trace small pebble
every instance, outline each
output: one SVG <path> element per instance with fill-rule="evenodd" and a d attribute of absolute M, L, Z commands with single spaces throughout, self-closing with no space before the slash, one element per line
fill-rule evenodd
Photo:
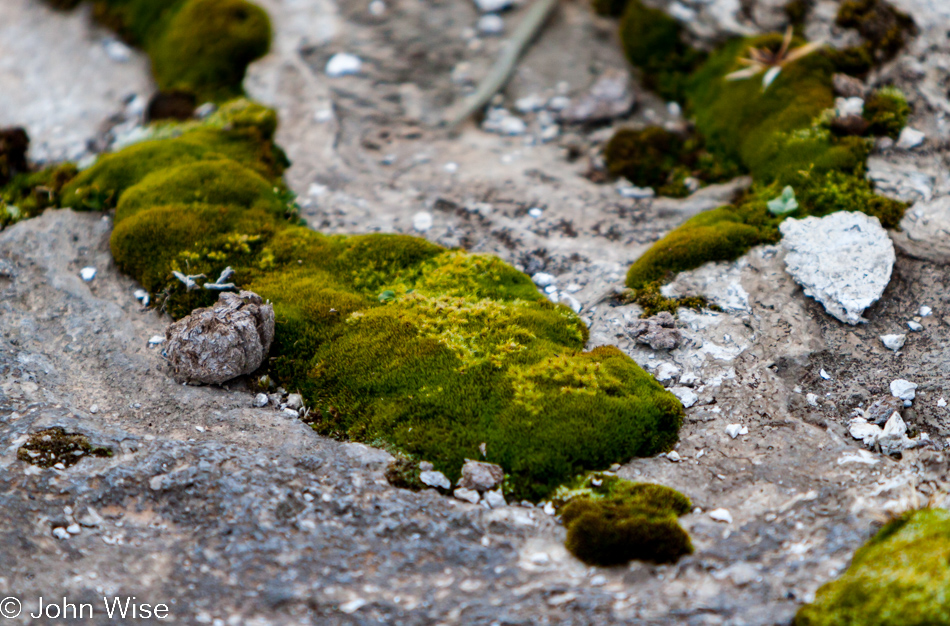
<path fill-rule="evenodd" d="M 451 488 L 451 484 L 445 475 L 437 471 L 428 470 L 426 471 L 422 471 L 420 475 L 420 481 L 428 486 L 444 489 L 448 489 Z"/>
<path fill-rule="evenodd" d="M 260 393 L 255 396 L 253 403 L 253 406 L 260 408 L 268 405 L 269 401 L 268 395 L 264 393 Z"/>
<path fill-rule="evenodd" d="M 937 406 L 942 408 L 947 406 L 947 402 L 942 396 L 937 402 Z"/>
<path fill-rule="evenodd" d="M 70 538 L 70 535 L 65 528 L 61 527 L 57 527 L 52 530 L 53 536 L 61 540 L 65 540 Z"/>
<path fill-rule="evenodd" d="M 640 187 L 629 185 L 631 186 L 621 186 L 617 188 L 619 194 L 624 198 L 637 199 L 643 199 L 655 197 L 655 192 L 652 188 L 646 187 Z"/>
<path fill-rule="evenodd" d="M 889 334 L 887 335 L 881 335 L 880 338 L 885 347 L 893 351 L 898 351 L 903 347 L 906 341 L 906 334 Z"/>
<path fill-rule="evenodd" d="M 528 210 L 528 214 L 533 218 L 537 219 L 541 218 L 543 214 L 543 209 L 535 207 Z"/>
<path fill-rule="evenodd" d="M 81 528 L 78 524 L 74 523 L 73 523 L 66 528 L 66 530 L 69 534 L 74 535 L 78 534 L 81 532 Z"/>
<path fill-rule="evenodd" d="M 161 335 L 154 335 L 149 338 L 148 343 L 151 347 L 152 346 L 158 345 L 165 342 L 165 337 Z"/>
<path fill-rule="evenodd" d="M 826 380 L 831 380 L 831 375 L 829 374 L 822 368 L 819 373 L 820 377 Z"/>
<path fill-rule="evenodd" d="M 97 414 L 99 409 L 98 405 L 94 404 L 90 407 L 89 412 L 92 414 Z"/>
<path fill-rule="evenodd" d="M 83 281 L 88 282 L 92 281 L 95 277 L 97 273 L 96 268 L 92 267 L 85 267 L 80 270 L 80 275 Z"/>
<path fill-rule="evenodd" d="M 383 15 L 386 11 L 386 4 L 381 0 L 374 0 L 369 4 L 368 9 L 371 15 L 378 17 Z"/>
<path fill-rule="evenodd" d="M 925 141 L 926 136 L 923 132 L 908 126 L 902 130 L 896 144 L 897 148 L 907 150 L 913 149 L 921 145 Z"/>
<path fill-rule="evenodd" d="M 361 59 L 354 55 L 347 53 L 337 53 L 330 58 L 325 67 L 325 73 L 330 77 L 338 77 L 355 74 L 359 73 L 362 65 Z"/>
<path fill-rule="evenodd" d="M 499 491 L 489 491 L 484 494 L 484 499 L 490 508 L 494 509 L 503 507 L 507 505 L 504 495 Z"/>
<path fill-rule="evenodd" d="M 457 163 L 453 162 L 450 162 L 445 164 L 443 169 L 448 173 L 456 173 L 459 167 Z"/>
<path fill-rule="evenodd" d="M 907 321 L 907 325 L 910 330 L 914 332 L 919 332 L 923 330 L 923 326 L 919 323 L 915 321 Z"/>
<path fill-rule="evenodd" d="M 413 217 L 413 228 L 419 232 L 426 232 L 433 226 L 433 217 L 431 213 L 424 211 L 416 213 Z"/>
<path fill-rule="evenodd" d="M 928 306 L 924 305 L 920 307 L 919 311 L 919 315 L 922 317 L 926 317 L 932 314 L 932 308 Z"/>
<path fill-rule="evenodd" d="M 289 418 L 298 418 L 299 416 L 298 411 L 288 408 L 284 408 L 281 413 L 284 417 Z"/>
<path fill-rule="evenodd" d="M 725 427 L 726 434 L 730 436 L 733 439 L 735 439 L 739 436 L 748 434 L 748 428 L 739 424 L 730 424 Z"/>
<path fill-rule="evenodd" d="M 666 458 L 670 461 L 676 463 L 680 462 L 682 460 L 679 454 L 675 450 L 666 454 Z"/>
<path fill-rule="evenodd" d="M 912 401 L 915 397 L 916 391 L 918 385 L 903 379 L 896 379 L 890 383 L 890 390 L 893 396 L 905 401 Z"/>
<path fill-rule="evenodd" d="M 708 513 L 710 518 L 716 521 L 725 523 L 730 524 L 733 522 L 733 518 L 728 510 L 723 508 L 718 508 Z"/>
<path fill-rule="evenodd" d="M 461 500 L 469 502 L 472 504 L 478 504 L 481 498 L 480 494 L 475 490 L 464 488 L 456 488 L 453 493 L 454 497 Z"/>
<path fill-rule="evenodd" d="M 547 273 L 541 272 L 533 274 L 532 279 L 535 284 L 541 287 L 545 287 L 554 284 L 556 278 L 552 275 Z"/>
<path fill-rule="evenodd" d="M 482 13 L 495 13 L 510 8 L 513 4 L 513 0 L 475 0 L 475 4 Z"/>
<path fill-rule="evenodd" d="M 503 20 L 498 14 L 486 14 L 481 17 L 477 24 L 477 30 L 484 35 L 498 35 L 503 33 L 505 25 Z"/>

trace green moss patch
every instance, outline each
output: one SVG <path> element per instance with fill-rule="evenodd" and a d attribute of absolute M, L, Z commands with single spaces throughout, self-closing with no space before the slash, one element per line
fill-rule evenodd
<path fill-rule="evenodd" d="M 856 552 L 849 568 L 840 578 L 821 587 L 813 603 L 802 607 L 798 612 L 793 623 L 797 626 L 926 626 L 950 623 L 950 512 L 943 509 L 926 509 L 910 512 L 887 524 L 866 544 Z"/>
<path fill-rule="evenodd" d="M 549 302 L 525 275 L 496 258 L 446 249 L 419 238 L 400 235 L 325 236 L 300 225 L 271 164 L 271 117 L 247 103 L 222 106 L 222 118 L 160 127 L 157 138 L 104 157 L 67 186 L 63 201 L 86 207 L 117 206 L 111 246 L 118 267 L 141 282 L 176 318 L 213 302 L 217 293 L 200 288 L 188 290 L 172 273 L 215 278 L 226 266 L 235 269 L 234 283 L 273 301 L 278 325 L 268 371 L 281 385 L 302 392 L 310 409 L 308 421 L 321 434 L 380 445 L 409 458 L 427 459 L 454 482 L 466 458 L 481 458 L 480 448 L 509 475 L 505 488 L 517 498 L 539 499 L 576 474 L 668 449 L 675 443 L 684 413 L 678 400 L 616 348 L 602 347 L 586 353 L 587 327 L 569 308 Z"/>
<path fill-rule="evenodd" d="M 864 117 L 869 123 L 869 132 L 874 135 L 887 136 L 897 140 L 903 128 L 907 125 L 910 114 L 910 108 L 904 95 L 900 90 L 892 87 L 886 87 L 872 93 L 865 102 Z"/>
<path fill-rule="evenodd" d="M 22 461 L 43 468 L 50 468 L 60 464 L 64 467 L 69 467 L 77 463 L 87 456 L 108 457 L 112 456 L 112 452 L 109 448 L 92 447 L 87 436 L 68 433 L 63 429 L 57 427 L 36 432 L 30 435 L 27 441 L 17 451 L 17 458 Z"/>
<path fill-rule="evenodd" d="M 720 307 L 714 304 L 710 304 L 706 298 L 701 296 L 688 296 L 671 298 L 663 296 L 660 290 L 661 285 L 659 281 L 644 284 L 640 289 L 629 289 L 621 296 L 624 302 L 637 304 L 643 308 L 642 318 L 648 318 L 665 311 L 675 315 L 680 307 L 699 311 L 705 309 L 716 311 L 721 311 Z"/>
<path fill-rule="evenodd" d="M 835 105 L 832 77 L 836 69 L 832 59 L 819 52 L 782 64 L 780 73 L 766 86 L 762 74 L 739 80 L 726 77 L 745 66 L 741 60 L 751 56 L 753 49 L 777 51 L 783 42 L 778 34 L 731 41 L 712 54 L 700 68 L 683 79 L 687 105 L 695 120 L 696 131 L 704 140 L 704 148 L 716 163 L 734 164 L 753 175 L 754 185 L 738 202 L 699 214 L 667 234 L 629 268 L 627 286 L 642 291 L 649 283 L 668 281 L 680 271 L 696 268 L 706 262 L 733 260 L 755 245 L 779 241 L 778 225 L 787 215 L 772 215 L 767 205 L 790 186 L 799 205 L 789 216 L 825 215 L 838 210 L 860 211 L 877 216 L 885 227 L 896 227 L 907 205 L 875 195 L 866 175 L 866 162 L 871 144 L 867 138 L 836 135 L 831 129 L 829 110 Z M 906 101 L 891 90 L 882 90 L 870 99 L 866 114 L 871 132 L 892 135 L 907 121 Z M 641 140 L 639 148 L 626 150 L 641 160 L 625 159 L 636 172 L 622 172 L 633 179 L 656 171 L 675 172 L 680 154 L 677 145 L 663 146 Z M 805 44 L 802 40 L 792 39 L 791 50 Z"/>
<path fill-rule="evenodd" d="M 98 21 L 111 28 L 132 44 L 141 48 L 151 57 L 153 74 L 161 91 L 181 91 L 193 94 L 201 101 L 223 101 L 243 94 L 241 85 L 248 65 L 268 52 L 271 41 L 271 26 L 267 14 L 259 7 L 244 0 L 93 0 L 93 12 Z"/>
<path fill-rule="evenodd" d="M 561 487 L 553 496 L 567 531 L 566 548 L 587 564 L 600 566 L 621 565 L 634 559 L 662 563 L 672 562 L 693 551 L 689 535 L 678 523 L 678 517 L 691 511 L 691 503 L 687 496 L 661 485 L 629 482 L 612 475 L 594 473 L 579 479 L 573 485 Z"/>
<path fill-rule="evenodd" d="M 679 102 L 684 102 L 687 77 L 704 61 L 705 54 L 687 43 L 679 23 L 663 11 L 645 6 L 640 0 L 629 0 L 624 9 L 620 24 L 620 37 L 626 54 L 631 63 L 641 70 L 644 84 L 666 99 Z"/>
<path fill-rule="evenodd" d="M 68 164 L 47 168 L 36 172 L 19 174 L 0 189 L 0 229 L 21 220 L 37 216 L 47 208 L 59 205 L 62 188 L 78 174 L 74 165 Z"/>

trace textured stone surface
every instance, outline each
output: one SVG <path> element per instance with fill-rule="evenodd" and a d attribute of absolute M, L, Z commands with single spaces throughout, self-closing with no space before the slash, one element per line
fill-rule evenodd
<path fill-rule="evenodd" d="M 467 460 L 463 466 L 461 472 L 461 477 L 458 483 L 458 487 L 474 490 L 479 492 L 483 492 L 492 490 L 499 486 L 504 479 L 504 470 L 500 466 L 489 463 Z"/>
<path fill-rule="evenodd" d="M 165 353 L 171 365 L 173 376 L 180 382 L 203 384 L 219 384 L 240 376 L 249 374 L 260 367 L 273 342 L 275 321 L 273 307 L 264 303 L 258 295 L 247 291 L 242 291 L 238 294 L 223 292 L 214 306 L 195 310 L 191 314 L 172 324 L 166 330 L 166 344 Z"/>
<path fill-rule="evenodd" d="M 950 262 L 950 196 L 945 196 L 931 201 L 918 202 L 908 209 L 900 224 L 900 231 L 892 232 L 891 236 L 895 244 L 902 252 L 923 259 L 941 263 Z"/>
<path fill-rule="evenodd" d="M 881 297 L 890 280 L 895 258 L 894 246 L 877 219 L 858 212 L 837 212 L 821 218 L 787 219 L 779 226 L 783 236 L 782 244 L 788 251 L 786 258 L 787 272 L 803 287 L 805 294 L 819 301 L 832 316 L 851 325 L 866 321 L 861 314 Z"/>

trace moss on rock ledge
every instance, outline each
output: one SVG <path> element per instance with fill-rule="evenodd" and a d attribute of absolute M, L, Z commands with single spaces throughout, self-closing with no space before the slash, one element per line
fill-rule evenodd
<path fill-rule="evenodd" d="M 574 485 L 562 487 L 554 494 L 554 500 L 559 506 L 562 521 L 567 529 L 566 547 L 586 564 L 603 566 L 620 565 L 633 560 L 642 560 L 660 563 L 674 562 L 680 557 L 693 551 L 689 536 L 678 522 L 678 517 L 690 512 L 691 502 L 686 496 L 670 488 L 654 484 L 629 482 L 612 475 L 594 473 L 577 480 Z"/>
<path fill-rule="evenodd" d="M 794 626 L 928 626 L 950 623 L 950 512 L 942 509 L 925 509 L 908 513 L 885 525 L 872 539 L 855 553 L 850 567 L 840 578 L 821 587 L 813 603 L 802 607 L 795 616 Z"/>
<path fill-rule="evenodd" d="M 316 431 L 336 437 L 386 445 L 388 449 L 431 462 L 454 482 L 466 458 L 481 458 L 479 447 L 485 443 L 488 461 L 501 465 L 508 475 L 506 489 L 519 498 L 539 499 L 574 475 L 666 449 L 675 443 L 684 412 L 678 400 L 616 348 L 602 347 L 586 353 L 587 327 L 569 308 L 549 302 L 527 276 L 493 257 L 449 250 L 418 238 L 400 235 L 325 236 L 299 225 L 274 161 L 272 116 L 260 114 L 258 105 L 239 102 L 222 107 L 233 122 L 225 123 L 219 118 L 164 127 L 166 138 L 145 142 L 103 157 L 66 187 L 63 201 L 85 208 L 117 207 L 111 246 L 118 267 L 140 281 L 176 317 L 212 303 L 217 293 L 200 288 L 188 290 L 171 272 L 215 278 L 228 265 L 236 271 L 232 282 L 273 302 L 278 323 L 269 371 L 282 385 L 302 392 L 310 408 L 309 421 Z"/>

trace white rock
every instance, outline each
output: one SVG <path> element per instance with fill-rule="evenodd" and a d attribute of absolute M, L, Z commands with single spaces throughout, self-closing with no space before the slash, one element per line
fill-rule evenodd
<path fill-rule="evenodd" d="M 537 565 L 542 565 L 546 564 L 550 562 L 550 558 L 548 554 L 541 552 L 532 554 L 529 558 L 530 562 Z"/>
<path fill-rule="evenodd" d="M 907 432 L 906 424 L 899 413 L 895 411 L 887 421 L 882 432 L 882 437 L 886 437 L 893 436 L 900 437 L 904 436 Z"/>
<path fill-rule="evenodd" d="M 906 341 L 906 334 L 889 334 L 887 335 L 881 335 L 880 339 L 887 348 L 893 351 L 898 351 L 903 347 Z"/>
<path fill-rule="evenodd" d="M 296 393 L 288 395 L 286 402 L 286 407 L 295 410 L 300 410 L 303 406 L 303 399 L 301 395 Z"/>
<path fill-rule="evenodd" d="M 838 97 L 836 100 L 836 112 L 838 117 L 857 116 L 859 117 L 863 115 L 865 101 L 861 97 L 851 97 L 847 98 L 843 97 Z"/>
<path fill-rule="evenodd" d="M 289 419 L 294 419 L 299 417 L 299 411 L 289 408 L 285 408 L 281 411 L 281 415 Z"/>
<path fill-rule="evenodd" d="M 97 414 L 99 410 L 99 408 L 97 404 L 93 404 L 88 411 L 92 414 Z"/>
<path fill-rule="evenodd" d="M 132 56 L 132 52 L 131 48 L 119 40 L 110 38 L 103 41 L 103 45 L 107 55 L 114 61 L 122 63 L 128 62 Z"/>
<path fill-rule="evenodd" d="M 361 59 L 355 55 L 347 53 L 337 53 L 330 58 L 325 67 L 325 73 L 330 77 L 338 77 L 360 73 L 362 63 Z"/>
<path fill-rule="evenodd" d="M 708 514 L 710 518 L 716 521 L 725 523 L 730 524 L 733 522 L 733 518 L 728 510 L 723 508 L 718 508 L 714 510 L 709 512 Z"/>
<path fill-rule="evenodd" d="M 67 532 L 66 528 L 61 527 L 57 527 L 52 530 L 53 536 L 61 540 L 65 540 L 70 538 L 70 534 Z"/>
<path fill-rule="evenodd" d="M 577 299 L 572 296 L 562 293 L 561 296 L 560 301 L 566 304 L 576 313 L 580 313 L 582 309 L 582 305 Z"/>
<path fill-rule="evenodd" d="M 483 13 L 495 13 L 511 7 L 514 3 L 513 0 L 474 0 L 477 7 Z"/>
<path fill-rule="evenodd" d="M 831 380 L 831 375 L 829 374 L 822 368 L 819 373 L 820 377 L 826 380 Z"/>
<path fill-rule="evenodd" d="M 374 0 L 369 4 L 368 9 L 371 15 L 378 17 L 383 15 L 386 11 L 386 4 L 381 0 Z"/>
<path fill-rule="evenodd" d="M 505 25 L 504 20 L 496 14 L 485 14 L 478 20 L 477 27 L 478 31 L 486 35 L 494 35 L 503 34 Z"/>
<path fill-rule="evenodd" d="M 149 295 L 147 291 L 143 289 L 137 289 L 133 294 L 136 299 L 143 302 L 143 304 L 147 304 L 147 302 Z"/>
<path fill-rule="evenodd" d="M 449 162 L 444 165 L 443 168 L 447 173 L 456 173 L 459 168 L 458 164 L 454 162 Z"/>
<path fill-rule="evenodd" d="M 908 150 L 918 147 L 925 141 L 926 135 L 922 132 L 908 126 L 903 129 L 896 144 L 896 147 L 901 149 Z"/>
<path fill-rule="evenodd" d="M 488 110 L 487 114 L 482 124 L 483 131 L 509 136 L 515 136 L 524 134 L 527 129 L 526 123 L 503 108 L 493 108 Z"/>
<path fill-rule="evenodd" d="M 642 199 L 651 198 L 655 196 L 655 192 L 652 188 L 646 187 L 643 188 L 631 185 L 623 185 L 617 187 L 618 192 L 623 198 Z"/>
<path fill-rule="evenodd" d="M 542 272 L 537 272 L 532 277 L 533 282 L 540 287 L 545 287 L 551 285 L 556 281 L 556 277 L 550 274 Z"/>
<path fill-rule="evenodd" d="M 76 521 L 83 526 L 92 528 L 100 525 L 103 521 L 103 519 L 93 507 L 87 506 L 80 514 L 76 516 Z"/>
<path fill-rule="evenodd" d="M 903 379 L 896 379 L 890 383 L 890 390 L 893 396 L 906 401 L 914 400 L 918 385 Z"/>
<path fill-rule="evenodd" d="M 66 529 L 67 532 L 72 535 L 76 535 L 81 532 L 81 528 L 79 524 L 74 523 L 69 525 Z"/>
<path fill-rule="evenodd" d="M 780 225 L 782 244 L 788 251 L 785 261 L 787 271 L 804 289 L 805 294 L 818 300 L 831 315 L 844 322 L 854 324 L 866 321 L 861 315 L 865 309 L 878 300 L 889 282 L 896 257 L 893 245 L 878 219 L 859 212 L 840 211 L 821 218 L 787 219 Z"/>
<path fill-rule="evenodd" d="M 367 601 L 361 598 L 358 598 L 340 605 L 339 609 L 342 613 L 349 614 L 355 613 L 357 611 L 368 603 Z"/>
<path fill-rule="evenodd" d="M 882 454 L 889 455 L 899 453 L 906 449 L 914 448 L 918 443 L 906 437 L 907 427 L 899 413 L 894 412 L 888 420 L 878 441 Z"/>
<path fill-rule="evenodd" d="M 942 408 L 947 406 L 947 402 L 942 396 L 937 402 L 937 406 Z"/>
<path fill-rule="evenodd" d="M 481 498 L 480 494 L 475 490 L 464 488 L 456 488 L 453 493 L 454 497 L 461 500 L 469 502 L 472 504 L 478 504 Z"/>
<path fill-rule="evenodd" d="M 515 109 L 521 113 L 529 113 L 537 111 L 545 107 L 546 101 L 545 99 L 537 95 L 530 95 L 517 99 L 514 104 Z"/>
<path fill-rule="evenodd" d="M 545 514 L 552 516 L 555 514 L 556 510 L 552 502 L 546 502 L 542 509 Z"/>
<path fill-rule="evenodd" d="M 165 342 L 165 337 L 161 335 L 154 335 L 149 338 L 148 343 L 151 346 L 158 345 Z"/>
<path fill-rule="evenodd" d="M 877 442 L 882 432 L 881 428 L 875 424 L 868 423 L 866 419 L 862 417 L 850 419 L 849 426 L 849 434 L 856 439 L 862 440 L 865 445 L 870 446 Z"/>
<path fill-rule="evenodd" d="M 260 407 L 264 407 L 268 405 L 269 401 L 268 395 L 264 393 L 260 393 L 255 396 L 253 403 L 253 406 L 260 408 Z"/>
<path fill-rule="evenodd" d="M 669 389 L 680 401 L 684 407 L 688 409 L 695 405 L 699 398 L 697 394 L 690 388 L 681 386 L 674 386 Z"/>
<path fill-rule="evenodd" d="M 654 376 L 658 381 L 663 382 L 671 380 L 681 373 L 681 369 L 669 362 L 662 362 L 657 367 L 655 371 Z"/>
<path fill-rule="evenodd" d="M 543 216 L 543 209 L 536 207 L 532 207 L 534 208 L 529 209 L 528 214 L 533 218 L 538 219 Z"/>
<path fill-rule="evenodd" d="M 504 507 L 507 505 L 504 495 L 499 491 L 489 491 L 484 494 L 484 500 L 490 508 L 494 509 Z"/>
<path fill-rule="evenodd" d="M 907 209 L 900 223 L 900 230 L 890 233 L 896 246 L 909 255 L 942 264 L 950 262 L 950 196 L 942 196 L 932 200 L 920 200 Z M 921 312 L 926 308 L 927 313 L 920 312 L 921 316 L 929 315 L 932 311 L 930 307 L 921 307 Z"/>
<path fill-rule="evenodd" d="M 666 454 L 666 458 L 670 461 L 676 463 L 683 461 L 681 457 L 675 450 Z"/>
<path fill-rule="evenodd" d="M 807 393 L 806 396 L 806 401 L 809 405 L 814 406 L 818 406 L 818 396 L 813 393 Z"/>
<path fill-rule="evenodd" d="M 907 322 L 908 328 L 913 332 L 922 332 L 923 328 L 922 324 L 912 320 Z"/>
<path fill-rule="evenodd" d="M 428 486 L 437 488 L 446 489 L 451 488 L 451 484 L 447 477 L 442 472 L 429 470 L 420 472 L 420 481 Z"/>
<path fill-rule="evenodd" d="M 419 232 L 425 232 L 431 228 L 433 224 L 433 217 L 431 213 L 423 211 L 416 213 L 413 217 L 413 228 Z"/>
<path fill-rule="evenodd" d="M 735 439 L 739 436 L 748 434 L 748 428 L 740 424 L 728 424 L 725 429 L 726 434 L 730 436 L 733 439 Z"/>
<path fill-rule="evenodd" d="M 919 315 L 922 317 L 926 317 L 932 314 L 932 309 L 928 306 L 924 305 L 920 307 L 919 311 Z"/>
<path fill-rule="evenodd" d="M 80 270 L 80 275 L 83 281 L 88 282 L 92 281 L 95 277 L 97 273 L 96 267 L 85 267 Z"/>

